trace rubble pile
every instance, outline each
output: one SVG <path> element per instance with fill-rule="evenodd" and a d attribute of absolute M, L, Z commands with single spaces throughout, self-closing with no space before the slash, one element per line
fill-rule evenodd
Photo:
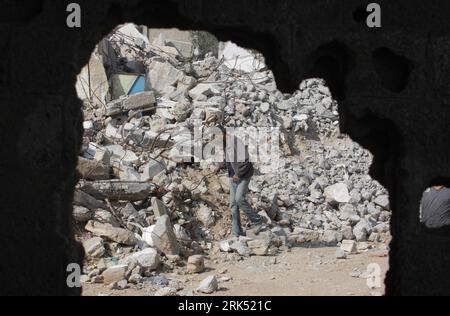
<path fill-rule="evenodd" d="M 74 217 L 88 258 L 86 281 L 106 284 L 116 289 L 164 282 L 164 288 L 157 295 L 173 295 L 178 290 L 158 278 L 160 272 L 179 270 L 185 273 L 199 273 L 205 270 L 203 255 L 210 253 L 228 256 L 273 255 L 292 246 L 312 244 L 341 245 L 339 257 L 344 258 L 348 246 L 354 252 L 351 242 L 380 242 L 388 238 L 390 213 L 388 196 L 385 190 L 367 175 L 372 156 L 344 135 L 339 135 L 337 105 L 322 79 L 309 79 L 302 82 L 298 91 L 289 96 L 278 91 L 272 73 L 263 67 L 249 73 L 226 66 L 221 59 L 209 53 L 202 59 L 188 58 L 161 39 L 152 43 L 132 25 L 128 24 L 116 30 L 96 47 L 89 63 L 89 71 L 83 70 L 78 77 L 77 90 L 83 104 L 85 134 L 78 164 L 80 179 L 74 197 Z M 229 239 L 231 215 L 228 209 L 228 180 L 226 175 L 211 175 L 210 164 L 193 162 L 194 154 L 182 155 L 176 145 L 188 141 L 199 120 L 204 124 L 217 123 L 234 127 L 275 127 L 281 130 L 279 167 L 274 173 L 255 163 L 256 172 L 250 184 L 250 197 L 253 207 L 267 219 L 268 228 L 257 235 Z M 200 284 L 199 292 L 210 293 L 217 289 L 217 280 L 212 277 Z"/>

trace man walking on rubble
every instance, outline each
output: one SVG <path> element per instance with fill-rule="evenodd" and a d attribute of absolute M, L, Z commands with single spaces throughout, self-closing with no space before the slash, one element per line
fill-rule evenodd
<path fill-rule="evenodd" d="M 218 126 L 222 134 L 223 140 L 223 147 L 225 151 L 225 162 L 220 163 L 214 172 L 218 173 L 220 169 L 226 166 L 230 185 L 230 207 L 232 214 L 232 232 L 233 236 L 246 236 L 242 228 L 240 218 L 240 209 L 244 211 L 251 223 L 251 227 L 247 231 L 251 231 L 257 235 L 261 229 L 264 222 L 264 218 L 255 212 L 247 200 L 248 187 L 252 176 L 254 172 L 253 164 L 249 159 L 249 154 L 247 148 L 239 138 L 234 135 L 229 134 L 223 126 Z"/>
<path fill-rule="evenodd" d="M 450 229 L 450 188 L 442 183 L 437 183 L 432 186 L 424 191 L 421 202 L 420 209 L 420 220 L 423 225 L 427 228 L 443 228 Z"/>

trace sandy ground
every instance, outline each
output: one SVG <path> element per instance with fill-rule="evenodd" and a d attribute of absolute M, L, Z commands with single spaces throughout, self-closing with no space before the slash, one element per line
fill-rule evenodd
<path fill-rule="evenodd" d="M 198 285 L 205 277 L 214 274 L 219 280 L 219 291 L 210 295 L 225 296 L 241 295 L 246 296 L 280 296 L 293 295 L 297 296 L 322 295 L 345 296 L 356 295 L 361 296 L 380 295 L 384 293 L 384 279 L 388 266 L 388 257 L 373 257 L 370 252 L 348 255 L 347 259 L 335 259 L 335 247 L 324 247 L 322 248 L 294 248 L 289 251 L 285 251 L 275 256 L 253 256 L 242 260 L 237 256 L 224 255 L 205 260 L 206 271 L 199 274 L 184 274 L 184 271 L 164 274 L 173 284 L 178 284 L 180 289 L 178 293 L 182 295 L 206 295 L 194 292 Z M 86 283 L 83 287 L 83 295 L 116 295 L 120 296 L 129 295 L 152 295 L 158 287 L 146 285 L 139 289 L 134 286 L 123 290 L 112 290 L 101 284 L 90 284 Z M 381 288 L 369 289 L 366 278 L 354 276 L 365 271 L 372 262 L 379 265 Z"/>

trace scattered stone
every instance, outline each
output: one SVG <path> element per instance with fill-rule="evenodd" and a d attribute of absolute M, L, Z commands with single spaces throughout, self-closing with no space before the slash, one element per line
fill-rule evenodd
<path fill-rule="evenodd" d="M 87 240 L 83 241 L 83 246 L 86 253 L 89 257 L 99 258 L 103 256 L 106 250 L 105 250 L 103 242 L 103 239 L 99 237 L 94 237 Z"/>
<path fill-rule="evenodd" d="M 228 240 L 224 240 L 219 242 L 219 249 L 224 252 L 228 252 L 232 251 L 231 245 L 232 243 L 232 241 Z"/>
<path fill-rule="evenodd" d="M 156 250 L 152 248 L 146 248 L 138 252 L 132 254 L 122 260 L 121 259 L 121 263 L 126 264 L 135 263 L 137 264 L 148 271 L 154 270 L 155 269 L 159 266 L 160 262 L 160 257 Z"/>
<path fill-rule="evenodd" d="M 388 195 L 380 195 L 375 198 L 374 203 L 385 209 L 389 209 L 389 199 Z"/>
<path fill-rule="evenodd" d="M 360 219 L 360 217 L 356 212 L 352 204 L 343 204 L 340 208 L 341 216 L 339 217 L 343 220 L 348 220 L 352 223 L 357 223 Z"/>
<path fill-rule="evenodd" d="M 378 242 L 380 241 L 380 237 L 379 233 L 373 232 L 372 232 L 369 237 L 368 240 L 371 242 Z"/>
<path fill-rule="evenodd" d="M 100 208 L 100 209 L 104 209 L 106 208 L 106 204 L 96 199 L 90 195 L 80 190 L 75 190 L 74 197 L 74 204 L 78 206 L 82 206 L 90 210 Z"/>
<path fill-rule="evenodd" d="M 236 251 L 239 255 L 244 256 L 249 256 L 251 255 L 251 251 L 244 242 L 240 241 L 235 241 L 230 245 L 230 249 Z"/>
<path fill-rule="evenodd" d="M 233 278 L 229 276 L 224 276 L 219 278 L 219 282 L 228 282 L 232 280 Z"/>
<path fill-rule="evenodd" d="M 342 240 L 341 243 L 340 249 L 346 252 L 351 254 L 356 253 L 357 249 L 357 245 L 355 241 L 353 240 Z"/>
<path fill-rule="evenodd" d="M 128 281 L 126 279 L 122 279 L 124 280 L 119 280 L 121 281 L 117 282 L 117 288 L 120 290 L 126 289 L 128 286 Z"/>
<path fill-rule="evenodd" d="M 342 233 L 332 230 L 325 230 L 323 235 L 322 240 L 329 245 L 335 245 L 342 240 Z"/>
<path fill-rule="evenodd" d="M 221 93 L 220 88 L 217 84 L 213 84 L 201 83 L 194 88 L 189 91 L 189 95 L 193 100 L 197 100 L 200 101 L 205 100 L 209 97 L 216 95 L 220 95 Z"/>
<path fill-rule="evenodd" d="M 213 293 L 214 292 L 218 289 L 218 284 L 217 280 L 215 276 L 209 276 L 202 281 L 197 289 L 197 291 L 202 293 L 209 294 Z"/>
<path fill-rule="evenodd" d="M 153 211 L 155 216 L 158 218 L 162 216 L 167 214 L 167 209 L 163 202 L 159 199 L 155 197 L 152 197 L 151 202 Z"/>
<path fill-rule="evenodd" d="M 126 110 L 135 110 L 146 109 L 153 105 L 155 102 L 155 96 L 153 91 L 145 91 L 143 92 L 137 93 L 130 95 L 124 100 L 123 105 L 123 109 Z"/>
<path fill-rule="evenodd" d="M 205 268 L 204 261 L 204 257 L 200 255 L 193 255 L 188 258 L 187 265 L 187 271 L 190 273 L 198 273 L 203 272 Z"/>
<path fill-rule="evenodd" d="M 110 224 L 115 227 L 120 227 L 120 224 L 115 216 L 109 212 L 105 210 L 103 210 L 99 209 L 101 210 L 96 210 L 94 214 L 93 219 L 102 223 L 105 223 Z"/>
<path fill-rule="evenodd" d="M 166 94 L 171 91 L 168 87 L 174 87 L 178 81 L 183 76 L 182 72 L 177 69 L 170 64 L 159 59 L 154 59 L 149 65 L 147 70 L 149 83 L 151 86 L 151 88 L 159 94 L 162 95 Z"/>
<path fill-rule="evenodd" d="M 366 242 L 360 242 L 358 243 L 357 244 L 357 250 L 360 251 L 365 251 L 369 249 L 370 247 L 368 243 Z"/>
<path fill-rule="evenodd" d="M 296 107 L 295 100 L 287 99 L 289 100 L 284 100 L 280 102 L 277 104 L 277 108 L 280 110 L 290 110 Z"/>
<path fill-rule="evenodd" d="M 128 282 L 132 284 L 139 284 L 143 282 L 143 277 L 139 274 L 133 274 L 128 278 Z"/>
<path fill-rule="evenodd" d="M 270 109 L 270 104 L 266 102 L 262 102 L 264 103 L 261 103 L 260 108 L 259 108 L 262 113 L 267 113 Z"/>
<path fill-rule="evenodd" d="M 160 289 L 155 292 L 154 296 L 178 296 L 177 291 L 177 290 L 171 287 L 165 287 Z"/>
<path fill-rule="evenodd" d="M 138 212 L 137 212 L 132 203 L 127 203 L 124 207 L 120 209 L 120 213 L 124 218 L 128 218 L 131 217 L 136 216 Z"/>
<path fill-rule="evenodd" d="M 169 281 L 166 276 L 161 274 L 161 275 L 154 276 L 146 278 L 144 280 L 149 283 L 156 286 L 167 286 L 169 283 Z"/>
<path fill-rule="evenodd" d="M 140 174 L 136 171 L 132 165 L 129 165 L 125 163 L 120 163 L 117 168 L 113 168 L 117 171 L 115 173 L 121 181 L 126 182 L 131 182 L 135 181 L 137 182 L 141 181 L 140 176 Z"/>
<path fill-rule="evenodd" d="M 73 208 L 73 217 L 75 221 L 80 222 L 86 222 L 93 218 L 93 212 L 90 210 L 82 206 L 74 205 Z"/>
<path fill-rule="evenodd" d="M 247 245 L 249 249 L 250 249 L 252 254 L 259 256 L 263 256 L 267 255 L 269 249 L 270 243 L 268 240 L 262 239 L 254 239 L 256 240 L 251 240 L 247 242 Z"/>
<path fill-rule="evenodd" d="M 153 243 L 157 249 L 166 254 L 173 255 L 178 255 L 180 250 L 179 247 L 178 242 L 172 228 L 172 226 L 168 215 L 163 215 L 158 218 L 154 228 L 152 234 Z"/>
<path fill-rule="evenodd" d="M 80 279 L 80 283 L 83 283 L 81 284 L 89 282 L 91 278 L 89 276 L 84 274 L 85 275 L 81 275 Z"/>
<path fill-rule="evenodd" d="M 357 241 L 366 241 L 369 234 L 371 233 L 372 229 L 370 224 L 367 220 L 363 219 L 354 226 L 353 230 L 353 234 L 354 234 Z"/>
<path fill-rule="evenodd" d="M 386 223 L 380 223 L 373 227 L 373 231 L 374 231 L 378 233 L 384 233 L 389 231 L 390 229 L 388 224 Z"/>
<path fill-rule="evenodd" d="M 214 216 L 212 211 L 209 207 L 205 205 L 201 205 L 197 212 L 197 217 L 199 220 L 205 227 L 209 227 L 213 225 L 215 221 Z"/>
<path fill-rule="evenodd" d="M 348 240 L 352 240 L 356 237 L 354 237 L 352 227 L 349 225 L 344 225 L 341 227 L 341 231 L 343 238 L 343 239 Z"/>
<path fill-rule="evenodd" d="M 161 160 L 152 160 L 143 166 L 142 172 L 140 176 L 141 181 L 150 181 L 158 174 L 166 169 L 166 167 L 165 163 Z"/>
<path fill-rule="evenodd" d="M 108 268 L 102 273 L 103 281 L 103 283 L 107 285 L 111 284 L 115 282 L 118 282 L 124 279 L 125 279 L 126 269 L 127 271 L 127 265 L 117 265 Z"/>
<path fill-rule="evenodd" d="M 111 145 L 105 146 L 105 149 L 111 152 L 112 156 L 111 157 L 111 161 L 114 163 L 119 163 L 123 162 L 127 163 L 137 163 L 139 160 L 139 158 L 133 151 L 124 149 L 121 145 L 115 144 Z"/>
<path fill-rule="evenodd" d="M 228 272 L 228 269 L 224 268 L 220 268 L 218 271 L 219 274 L 224 274 Z"/>
<path fill-rule="evenodd" d="M 326 187 L 324 191 L 324 194 L 326 198 L 329 203 L 347 203 L 350 201 L 350 197 L 347 186 L 343 183 L 336 183 L 336 184 Z"/>
<path fill-rule="evenodd" d="M 343 249 L 339 248 L 336 249 L 335 257 L 338 259 L 345 259 L 347 258 L 347 254 L 346 253 Z"/>
<path fill-rule="evenodd" d="M 136 245 L 136 240 L 135 236 L 132 232 L 122 228 L 112 226 L 111 224 L 103 223 L 93 220 L 89 220 L 85 227 L 86 230 L 89 231 L 95 235 L 106 238 L 117 243 L 127 245 Z"/>
<path fill-rule="evenodd" d="M 182 242 L 191 242 L 192 240 L 187 231 L 181 225 L 177 224 L 175 224 L 174 227 L 174 232 L 176 236 L 177 239 Z"/>
<path fill-rule="evenodd" d="M 92 160 L 87 159 L 82 157 L 78 157 L 78 162 L 77 169 L 83 179 L 92 180 L 104 180 L 110 178 L 110 170 L 109 166 L 104 164 L 100 161 Z"/>

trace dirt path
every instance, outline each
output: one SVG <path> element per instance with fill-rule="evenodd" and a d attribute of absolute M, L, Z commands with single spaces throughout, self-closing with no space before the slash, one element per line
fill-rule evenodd
<path fill-rule="evenodd" d="M 270 296 L 301 295 L 381 295 L 384 291 L 384 277 L 388 267 L 388 257 L 370 257 L 369 252 L 353 255 L 349 255 L 347 259 L 335 259 L 336 248 L 332 247 L 324 248 L 295 248 L 290 251 L 286 251 L 276 256 L 254 256 L 241 260 L 238 256 L 218 257 L 205 260 L 207 271 L 196 275 L 183 274 L 179 272 L 164 274 L 174 284 L 178 284 L 180 295 L 202 295 L 194 291 L 202 279 L 212 274 L 216 275 L 219 281 L 220 290 L 213 294 L 222 296 L 245 295 Z M 111 290 L 100 284 L 85 284 L 83 294 L 88 295 L 152 295 L 157 288 L 147 285 L 140 289 L 130 288 L 123 290 Z M 367 279 L 354 276 L 365 271 L 370 263 L 377 263 L 380 268 L 380 275 L 382 287 L 371 290 L 367 285 Z"/>

